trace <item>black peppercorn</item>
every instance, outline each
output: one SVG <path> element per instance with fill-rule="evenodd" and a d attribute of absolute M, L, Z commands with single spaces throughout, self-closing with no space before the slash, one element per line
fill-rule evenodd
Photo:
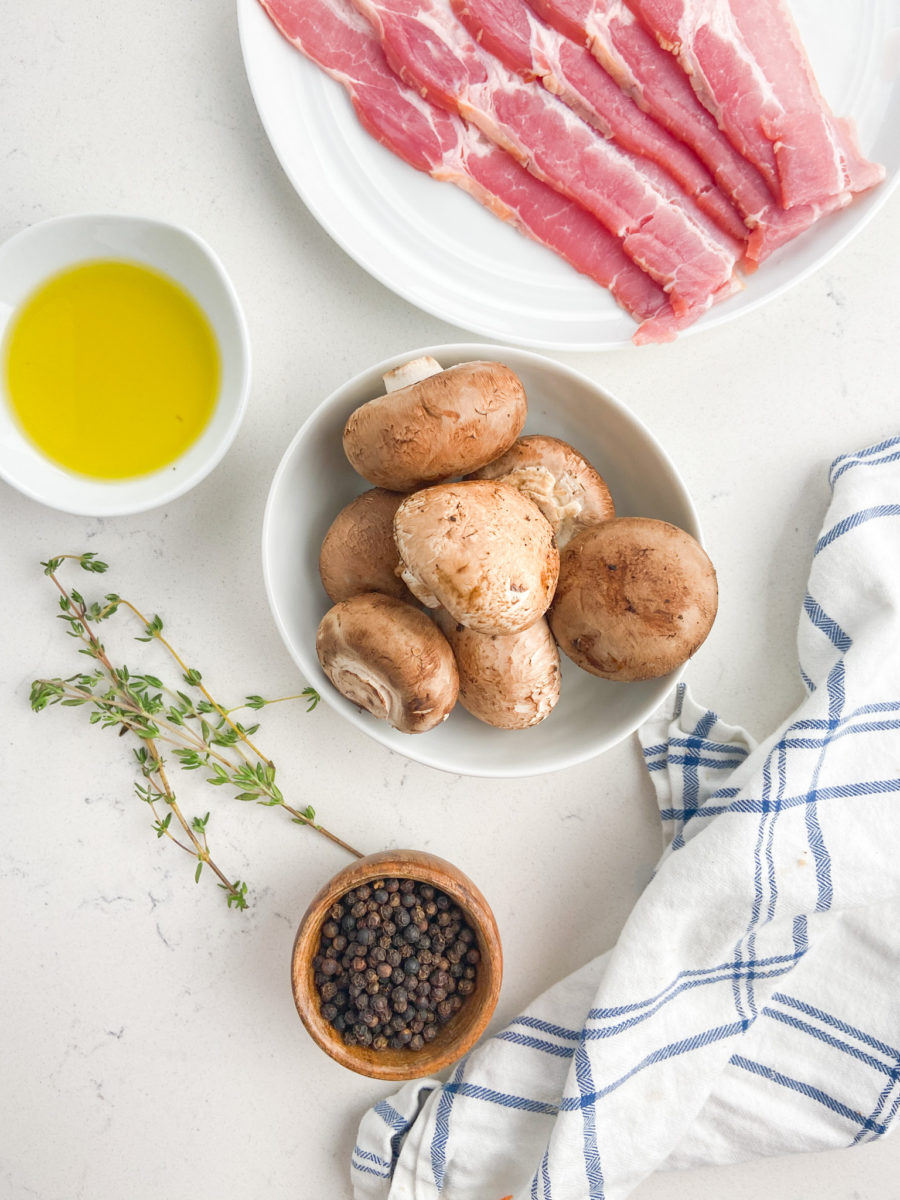
<path fill-rule="evenodd" d="M 357 886 L 332 905 L 322 926 L 320 943 L 311 965 L 324 1019 L 330 1022 L 347 1045 L 419 1049 L 436 1037 L 440 1026 L 450 1020 L 475 989 L 476 968 L 480 960 L 473 930 L 467 925 L 459 909 L 444 892 L 414 880 L 391 878 Z"/>

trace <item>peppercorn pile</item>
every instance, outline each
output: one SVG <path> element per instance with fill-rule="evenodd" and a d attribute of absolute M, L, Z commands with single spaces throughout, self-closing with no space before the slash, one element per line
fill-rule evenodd
<path fill-rule="evenodd" d="M 431 886 L 411 879 L 387 878 L 358 886 L 333 904 L 322 927 L 320 943 L 312 963 L 322 1016 L 340 1032 L 346 1045 L 360 1045 L 379 1050 L 388 1048 L 418 1050 L 436 1037 L 441 1027 L 458 1012 L 467 997 L 474 992 L 479 958 L 475 935 L 452 898 Z"/>

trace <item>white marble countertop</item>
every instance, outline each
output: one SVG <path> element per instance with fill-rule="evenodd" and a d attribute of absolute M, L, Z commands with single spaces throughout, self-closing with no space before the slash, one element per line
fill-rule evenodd
<path fill-rule="evenodd" d="M 174 639 L 225 699 L 290 692 L 298 681 L 269 614 L 260 569 L 260 520 L 273 470 L 300 421 L 341 381 L 372 363 L 409 348 L 474 337 L 414 309 L 369 277 L 322 232 L 287 182 L 264 135 L 244 76 L 233 6 L 198 0 L 189 5 L 9 2 L 0 5 L 0 240 L 47 216 L 88 210 L 136 211 L 184 222 L 220 253 L 245 305 L 254 349 L 254 383 L 248 414 L 233 449 L 204 484 L 168 507 L 133 518 L 95 519 L 56 514 L 0 484 L 3 637 L 0 740 L 3 781 L 0 1161 L 1 1200 L 118 1200 L 349 1197 L 348 1164 L 358 1117 L 391 1089 L 338 1068 L 314 1046 L 295 1015 L 287 965 L 296 924 L 314 890 L 347 860 L 339 850 L 265 810 L 212 796 L 216 847 L 254 893 L 248 913 L 230 912 L 208 884 L 194 887 L 185 857 L 154 837 L 122 742 L 87 727 L 83 711 L 58 708 L 36 717 L 27 705 L 31 679 L 78 669 L 38 562 L 57 552 L 94 550 L 112 566 L 103 583 L 164 617 Z M 812 276 L 741 320 L 661 348 L 555 355 L 600 382 L 645 420 L 671 454 L 695 499 L 721 585 L 720 618 L 686 676 L 696 697 L 761 738 L 789 713 L 802 696 L 793 647 L 807 567 L 828 497 L 826 470 L 834 456 L 898 432 L 900 356 L 894 289 L 900 265 L 900 197 L 894 195 L 861 235 Z M 633 737 L 593 762 L 534 780 L 495 781 L 448 776 L 389 752 L 321 705 L 313 715 L 282 706 L 264 715 L 262 733 L 288 794 L 316 806 L 323 821 L 366 849 L 412 845 L 449 857 L 480 883 L 496 912 L 505 945 L 505 977 L 494 1029 L 553 981 L 611 944 L 657 860 L 660 842 L 654 799 Z M 900 1195 L 900 1142 L 889 1140 L 866 1148 L 650 1178 L 634 1193 L 639 1200 L 817 1196 L 819 1200 L 881 1200 Z"/>

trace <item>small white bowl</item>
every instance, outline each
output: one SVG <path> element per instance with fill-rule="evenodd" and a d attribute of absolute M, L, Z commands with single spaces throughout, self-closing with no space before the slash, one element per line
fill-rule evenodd
<path fill-rule="evenodd" d="M 419 355 L 432 355 L 443 367 L 476 359 L 504 362 L 522 378 L 528 402 L 527 433 L 543 433 L 567 440 L 593 464 L 607 482 L 620 515 L 642 515 L 667 520 L 700 539 L 698 516 L 676 469 L 646 427 L 620 403 L 582 374 L 538 354 L 502 346 L 475 343 L 429 347 L 398 355 L 352 378 L 321 404 L 294 437 L 274 475 L 264 517 L 262 551 L 264 577 L 271 609 L 285 645 L 307 681 L 355 727 L 408 758 L 455 774 L 488 777 L 526 777 L 554 771 L 591 759 L 628 736 L 654 711 L 674 685 L 680 671 L 659 679 L 630 683 L 605 681 L 582 671 L 562 655 L 561 698 L 552 713 L 536 727 L 515 731 L 498 730 L 478 721 L 458 705 L 445 722 L 426 734 L 401 734 L 342 697 L 323 674 L 315 652 L 316 627 L 330 605 L 318 573 L 319 549 L 329 525 L 342 507 L 370 485 L 352 470 L 343 453 L 342 432 L 347 417 L 358 405 L 384 392 L 382 373 Z"/>
<path fill-rule="evenodd" d="M 208 319 L 218 341 L 221 369 L 220 388 L 215 410 L 204 432 L 177 460 L 158 470 L 132 479 L 97 480 L 67 470 L 47 459 L 23 434 L 13 416 L 0 371 L 0 476 L 27 496 L 64 512 L 96 516 L 122 515 L 140 512 L 169 502 L 199 483 L 221 460 L 237 433 L 246 406 L 250 381 L 250 346 L 245 319 L 234 289 L 219 259 L 204 241 L 184 227 L 153 219 L 119 214 L 83 214 L 54 218 L 28 227 L 0 246 L 0 345 L 15 309 L 48 278 L 79 262 L 100 259 L 124 260 L 150 266 L 170 277 L 191 295 Z"/>

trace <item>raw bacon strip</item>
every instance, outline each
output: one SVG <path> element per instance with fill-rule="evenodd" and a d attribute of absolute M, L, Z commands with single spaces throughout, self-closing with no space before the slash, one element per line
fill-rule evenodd
<path fill-rule="evenodd" d="M 676 56 L 700 98 L 737 150 L 756 165 L 786 209 L 818 203 L 847 191 L 855 193 L 870 188 L 884 177 L 884 170 L 862 157 L 849 124 L 837 121 L 822 97 L 795 25 L 783 0 L 627 0 L 631 9 L 662 46 Z"/>
<path fill-rule="evenodd" d="M 703 310 L 737 286 L 733 271 L 742 247 L 721 234 L 663 173 L 606 141 L 554 97 L 518 77 L 473 40 L 443 0 L 354 0 L 357 7 L 372 21 L 390 63 L 402 78 L 433 100 L 474 123 L 545 182 L 591 211 L 621 241 L 626 254 L 665 287 L 677 315 Z"/>
<path fill-rule="evenodd" d="M 626 149 L 650 159 L 672 176 L 705 213 L 733 238 L 746 239 L 748 233 L 742 219 L 692 150 L 669 133 L 633 102 L 585 47 L 572 41 L 539 19 L 519 0 L 451 0 L 454 12 L 473 37 L 511 69 L 527 79 L 535 77 L 591 125 Z"/>
<path fill-rule="evenodd" d="M 679 63 L 642 27 L 623 0 L 527 0 L 531 8 L 562 33 L 587 45 L 605 68 L 636 103 L 675 136 L 692 148 L 742 215 L 752 233 L 745 255 L 756 264 L 812 225 L 818 218 L 850 202 L 851 195 L 848 191 L 815 205 L 803 205 L 785 213 L 757 168 L 741 156 L 700 103 Z"/>
<path fill-rule="evenodd" d="M 456 184 L 496 214 L 551 250 L 610 291 L 621 306 L 642 323 L 632 339 L 637 343 L 670 341 L 691 321 L 677 318 L 664 291 L 626 257 L 618 240 L 581 207 L 542 184 L 503 151 L 455 115 L 434 107 L 400 81 L 387 63 L 368 21 L 357 13 L 348 0 L 260 0 L 280 34 L 345 87 L 362 124 L 380 142 L 416 169 Z"/>

